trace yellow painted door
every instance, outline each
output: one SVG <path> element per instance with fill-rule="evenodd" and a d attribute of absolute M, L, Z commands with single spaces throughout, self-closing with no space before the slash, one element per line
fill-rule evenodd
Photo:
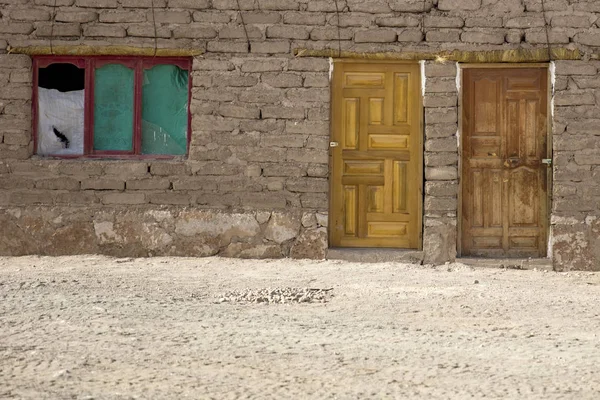
<path fill-rule="evenodd" d="M 335 63 L 332 88 L 332 132 L 331 163 L 330 246 L 335 247 L 380 247 L 417 249 L 421 247 L 422 195 L 422 112 L 420 66 L 416 64 L 341 61 Z"/>
<path fill-rule="evenodd" d="M 465 69 L 463 73 L 463 152 L 462 175 L 462 255 L 493 257 L 545 257 L 547 236 L 547 182 L 548 166 L 541 161 L 548 156 L 547 135 L 548 81 L 546 68 L 509 68 L 505 69 Z"/>

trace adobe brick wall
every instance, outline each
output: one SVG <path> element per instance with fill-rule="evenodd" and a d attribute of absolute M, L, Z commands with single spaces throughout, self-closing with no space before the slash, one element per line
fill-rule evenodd
<path fill-rule="evenodd" d="M 593 0 L 546 0 L 546 19 L 537 0 L 339 0 L 339 18 L 334 0 L 240 0 L 252 45 L 248 49 L 236 0 L 154 0 L 154 17 L 150 0 L 56 0 L 26 0 L 0 0 L 0 254 L 103 252 L 116 255 L 177 254 L 202 255 L 323 257 L 326 241 L 326 217 L 328 211 L 329 63 L 326 58 L 298 58 L 293 55 L 294 48 L 346 50 L 360 52 L 389 52 L 456 50 L 475 51 L 546 47 L 545 19 L 553 46 L 581 50 L 581 61 L 556 61 L 556 89 L 553 144 L 555 153 L 552 219 L 552 254 L 558 269 L 600 269 L 599 223 L 600 207 L 600 87 L 598 53 L 600 49 L 600 2 Z M 188 161 L 117 161 L 47 160 L 32 156 L 31 125 L 31 62 L 28 56 L 8 53 L 9 48 L 35 46 L 55 45 L 154 47 L 154 19 L 157 24 L 158 47 L 196 49 L 205 52 L 193 62 L 192 139 Z M 456 64 L 426 62 L 425 121 L 424 251 L 427 263 L 449 261 L 456 256 L 458 192 L 458 95 L 455 82 Z M 236 233 L 227 227 L 236 220 L 249 228 Z M 211 228 L 181 228 L 181 220 Z"/>

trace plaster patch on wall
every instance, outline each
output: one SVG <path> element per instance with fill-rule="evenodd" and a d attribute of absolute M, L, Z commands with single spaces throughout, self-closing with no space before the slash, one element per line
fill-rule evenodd
<path fill-rule="evenodd" d="M 549 67 L 550 76 L 551 82 L 551 94 L 550 109 L 551 116 L 553 119 L 554 115 L 554 109 L 555 91 L 556 69 L 555 62 L 551 60 Z"/>
<path fill-rule="evenodd" d="M 551 119 L 550 123 L 551 125 L 551 129 L 553 129 L 555 101 L 555 92 L 556 70 L 556 66 L 554 61 L 551 61 L 549 65 L 550 81 L 550 113 Z M 555 241 L 554 234 L 554 227 L 551 222 L 548 230 L 547 249 L 547 256 L 549 259 L 553 259 L 553 245 Z M 551 167 L 554 168 L 554 166 Z"/>
<path fill-rule="evenodd" d="M 334 64 L 333 59 L 332 57 L 329 57 L 329 80 L 331 83 L 334 68 Z"/>
<path fill-rule="evenodd" d="M 456 84 L 457 94 L 460 98 L 461 94 L 461 70 L 460 65 L 457 61 L 456 64 L 456 76 L 455 80 Z M 460 150 L 460 143 L 461 145 L 460 136 L 460 124 L 459 122 L 457 129 L 456 135 L 457 141 L 457 146 Z M 460 113 L 460 106 L 459 106 L 458 110 Z M 460 105 L 460 99 L 459 101 L 459 105 Z M 459 119 L 460 121 L 460 116 Z"/>
<path fill-rule="evenodd" d="M 424 102 L 426 83 L 425 64 L 425 60 L 420 60 L 419 63 L 420 65 L 421 81 L 422 97 Z"/>

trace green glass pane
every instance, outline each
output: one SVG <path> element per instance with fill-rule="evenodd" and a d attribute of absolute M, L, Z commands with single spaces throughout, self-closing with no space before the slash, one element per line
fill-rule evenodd
<path fill-rule="evenodd" d="M 170 65 L 158 65 L 144 71 L 142 95 L 142 154 L 154 154 L 185 155 L 187 146 L 188 112 L 188 72 L 176 66 Z"/>
<path fill-rule="evenodd" d="M 94 97 L 94 149 L 102 151 L 129 151 L 133 150 L 134 112 L 134 71 L 122 65 L 116 64 L 107 64 L 95 70 Z"/>

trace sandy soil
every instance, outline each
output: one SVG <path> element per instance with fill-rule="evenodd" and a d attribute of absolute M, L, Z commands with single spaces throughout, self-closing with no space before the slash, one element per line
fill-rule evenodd
<path fill-rule="evenodd" d="M 397 264 L 361 264 L 336 261 L 248 261 L 216 258 L 194 259 L 170 258 L 138 259 L 114 259 L 96 256 L 50 258 L 44 257 L 0 258 L 0 399 L 92 399 L 375 398 L 465 399 L 470 398 L 538 399 L 600 399 L 600 338 L 600 275 L 592 273 L 563 273 L 493 269 L 474 269 L 458 264 L 434 268 Z M 233 289 L 289 287 L 333 288 L 333 296 L 328 303 L 295 304 L 236 304 L 215 302 L 224 293 Z"/>

